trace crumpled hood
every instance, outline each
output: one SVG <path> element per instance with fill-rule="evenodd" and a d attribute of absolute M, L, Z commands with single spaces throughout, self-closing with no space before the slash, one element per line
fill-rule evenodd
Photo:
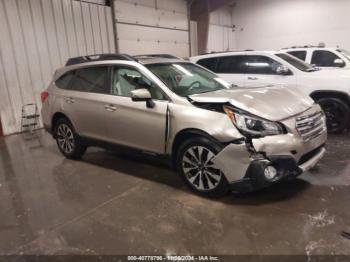
<path fill-rule="evenodd" d="M 271 86 L 263 85 L 265 86 L 260 86 L 225 89 L 201 94 L 197 94 L 189 96 L 193 101 L 201 103 L 229 103 L 236 107 L 268 120 L 275 121 L 279 121 L 285 119 L 303 112 L 310 108 L 314 103 L 314 101 L 295 87 L 291 88 L 280 86 Z"/>

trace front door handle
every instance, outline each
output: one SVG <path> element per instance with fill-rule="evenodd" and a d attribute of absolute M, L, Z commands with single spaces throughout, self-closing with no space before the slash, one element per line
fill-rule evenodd
<path fill-rule="evenodd" d="M 258 78 L 256 77 L 248 77 L 248 80 L 258 80 Z"/>
<path fill-rule="evenodd" d="M 73 103 L 74 103 L 74 99 L 71 97 L 65 97 L 65 101 L 70 104 Z"/>
<path fill-rule="evenodd" d="M 104 107 L 107 111 L 111 112 L 116 111 L 117 108 L 115 106 L 108 104 L 106 105 L 104 105 Z"/>

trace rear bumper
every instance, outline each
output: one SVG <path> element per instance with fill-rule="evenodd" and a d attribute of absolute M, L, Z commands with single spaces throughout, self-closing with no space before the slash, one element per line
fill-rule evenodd
<path fill-rule="evenodd" d="M 46 131 L 51 134 L 53 133 L 51 127 L 49 125 L 45 124 L 43 125 L 45 126 L 43 126 Z"/>

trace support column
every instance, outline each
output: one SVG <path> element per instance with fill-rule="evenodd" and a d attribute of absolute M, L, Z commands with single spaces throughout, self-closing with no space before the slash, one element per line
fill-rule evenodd
<path fill-rule="evenodd" d="M 198 50 L 198 54 L 203 54 L 207 52 L 207 48 L 209 28 L 210 13 L 226 5 L 232 4 L 234 0 L 192 0 L 189 4 L 190 20 L 197 21 L 197 28 Z"/>

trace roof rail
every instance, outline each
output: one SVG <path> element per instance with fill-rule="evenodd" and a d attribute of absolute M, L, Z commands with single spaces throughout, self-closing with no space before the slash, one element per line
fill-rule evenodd
<path fill-rule="evenodd" d="M 135 61 L 135 59 L 133 57 L 126 54 L 94 54 L 96 55 L 91 55 L 76 57 L 68 59 L 65 65 L 66 66 L 67 66 L 84 63 L 89 62 L 99 61 L 110 60 L 122 60 Z"/>
<path fill-rule="evenodd" d="M 253 49 L 246 49 L 242 50 L 236 50 L 220 51 L 213 51 L 201 54 L 201 55 L 214 54 L 226 53 L 237 52 L 241 52 L 256 51 Z"/>
<path fill-rule="evenodd" d="M 326 47 L 324 43 L 320 43 L 317 45 L 306 45 L 294 46 L 282 48 L 283 49 L 290 49 L 305 48 L 324 48 Z"/>
<path fill-rule="evenodd" d="M 178 59 L 182 59 L 174 55 L 168 54 L 141 54 L 143 55 L 139 55 L 133 56 L 134 59 L 151 58 L 161 58 Z"/>

